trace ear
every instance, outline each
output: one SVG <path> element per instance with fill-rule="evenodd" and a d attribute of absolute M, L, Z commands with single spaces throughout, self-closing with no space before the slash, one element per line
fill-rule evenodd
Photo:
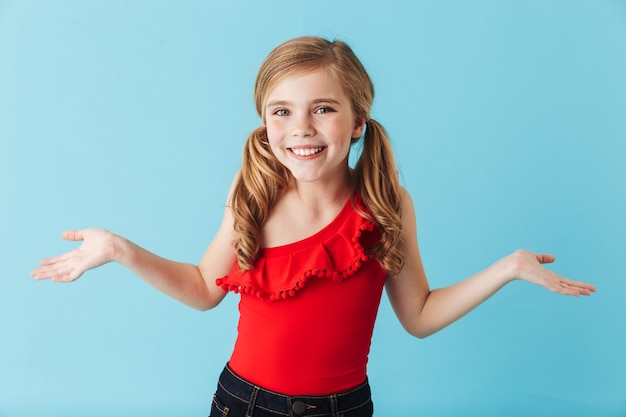
<path fill-rule="evenodd" d="M 363 131 L 365 124 L 365 118 L 359 117 L 355 120 L 355 124 L 354 128 L 352 132 L 352 138 L 360 138 L 363 132 Z"/>

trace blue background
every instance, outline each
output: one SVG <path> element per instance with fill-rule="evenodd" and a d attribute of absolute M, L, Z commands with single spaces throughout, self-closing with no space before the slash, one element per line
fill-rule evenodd
<path fill-rule="evenodd" d="M 61 230 L 96 226 L 108 228 L 165 257 L 197 263 L 219 225 L 227 190 L 240 161 L 244 139 L 259 123 L 252 104 L 252 87 L 257 68 L 271 48 L 292 37 L 309 33 L 350 42 L 370 73 L 378 90 L 373 115 L 391 132 L 403 183 L 415 199 L 422 253 L 432 288 L 449 285 L 478 271 L 519 247 L 557 254 L 556 272 L 596 284 L 599 292 L 587 300 L 564 297 L 516 281 L 458 323 L 423 341 L 409 336 L 402 329 L 384 297 L 374 335 L 369 370 L 378 416 L 626 416 L 626 219 L 626 1 L 313 1 L 0 1 L 0 416 L 207 416 L 218 374 L 228 358 L 236 335 L 237 297 L 229 296 L 217 309 L 202 314 L 161 295 L 118 265 L 106 265 L 70 285 L 33 281 L 28 275 L 41 259 L 76 247 L 60 239 Z"/>

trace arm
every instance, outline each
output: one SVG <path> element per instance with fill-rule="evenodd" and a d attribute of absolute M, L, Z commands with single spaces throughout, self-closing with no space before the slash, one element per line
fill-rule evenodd
<path fill-rule="evenodd" d="M 111 262 L 117 262 L 125 266 L 153 287 L 185 304 L 200 310 L 206 310 L 214 307 L 220 303 L 225 295 L 224 291 L 215 284 L 215 279 L 228 274 L 236 261 L 236 255 L 231 244 L 233 236 L 233 221 L 229 206 L 227 207 L 219 230 L 197 266 L 196 265 L 168 260 L 146 250 L 124 238 L 102 229 L 89 229 L 78 231 L 68 231 L 63 233 L 63 239 L 82 242 L 81 246 L 65 254 L 42 260 L 40 267 L 32 271 L 30 275 L 39 280 L 48 278 L 55 282 L 67 282 L 76 280 L 86 271 Z"/>
<path fill-rule="evenodd" d="M 588 295 L 596 289 L 591 285 L 564 278 L 544 268 L 541 264 L 554 262 L 555 258 L 551 255 L 535 254 L 525 250 L 519 250 L 495 263 L 486 269 L 456 284 L 445 288 L 430 290 L 420 257 L 417 240 L 416 225 L 413 204 L 408 193 L 403 190 L 402 205 L 402 221 L 405 264 L 401 272 L 396 276 L 389 277 L 386 284 L 386 289 L 395 312 L 405 329 L 411 334 L 418 337 L 426 337 L 442 329 L 465 315 L 490 297 L 506 284 L 516 279 L 527 281 L 544 287 L 558 293 L 566 295 Z"/>

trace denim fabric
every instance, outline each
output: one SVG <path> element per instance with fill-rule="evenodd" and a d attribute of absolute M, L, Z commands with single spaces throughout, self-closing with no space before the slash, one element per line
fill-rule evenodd
<path fill-rule="evenodd" d="M 213 398 L 210 417 L 279 417 L 283 416 L 294 417 L 306 416 L 311 417 L 371 417 L 373 413 L 370 388 L 367 380 L 360 386 L 346 392 L 325 396 L 289 396 L 266 390 L 247 381 L 235 374 L 227 365 L 219 379 L 217 391 Z"/>

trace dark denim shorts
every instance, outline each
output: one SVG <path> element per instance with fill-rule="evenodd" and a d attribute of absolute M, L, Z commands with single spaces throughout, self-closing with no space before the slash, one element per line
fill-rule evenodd
<path fill-rule="evenodd" d="M 367 380 L 359 386 L 346 392 L 325 396 L 289 396 L 266 390 L 247 381 L 235 374 L 227 365 L 219 379 L 217 391 L 213 398 L 210 417 L 279 417 L 283 416 L 296 417 L 304 416 L 315 417 L 370 417 L 374 414 L 370 388 Z"/>

